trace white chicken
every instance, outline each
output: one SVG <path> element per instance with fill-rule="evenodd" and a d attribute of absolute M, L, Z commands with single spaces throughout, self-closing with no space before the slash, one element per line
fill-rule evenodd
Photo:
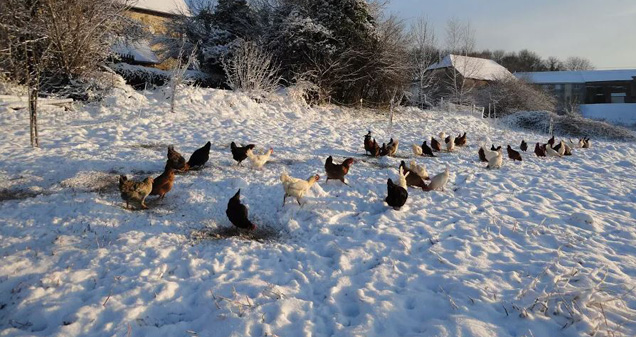
<path fill-rule="evenodd" d="M 494 151 L 489 150 L 487 147 L 482 146 L 481 148 L 483 149 L 486 160 L 488 161 L 492 158 L 498 155 L 499 152 L 500 154 L 502 150 Z"/>
<path fill-rule="evenodd" d="M 555 151 L 550 144 L 546 144 L 546 155 L 549 157 L 560 157 L 562 156 L 558 153 L 560 152 Z"/>
<path fill-rule="evenodd" d="M 401 166 L 399 169 L 398 185 L 406 190 L 407 190 L 407 184 L 406 177 L 411 173 L 407 171 L 405 175 L 403 168 Z"/>
<path fill-rule="evenodd" d="M 438 134 L 438 135 L 442 142 L 444 141 L 446 137 L 446 133 L 443 131 Z"/>
<path fill-rule="evenodd" d="M 274 151 L 271 147 L 268 151 L 263 154 L 254 154 L 252 149 L 248 149 L 246 153 L 246 154 L 252 165 L 254 167 L 259 169 L 263 167 L 270 157 L 273 152 Z"/>
<path fill-rule="evenodd" d="M 490 152 L 494 152 L 495 155 L 490 157 L 486 157 L 488 158 L 488 163 L 487 168 L 490 169 L 500 169 L 503 163 L 503 156 L 501 151 L 492 151 Z"/>
<path fill-rule="evenodd" d="M 413 144 L 412 147 L 413 154 L 416 156 L 422 156 L 423 154 L 423 152 L 421 146 L 416 144 Z"/>
<path fill-rule="evenodd" d="M 283 201 L 283 207 L 285 204 L 287 197 L 294 197 L 300 206 L 301 205 L 300 201 L 308 191 L 321 177 L 317 174 L 312 176 L 305 180 L 300 179 L 289 176 L 286 172 L 283 172 L 280 177 L 285 193 Z"/>
<path fill-rule="evenodd" d="M 447 183 L 449 179 L 450 174 L 448 165 L 446 165 L 446 167 L 445 171 L 437 175 L 432 178 L 430 183 L 428 186 L 428 190 L 432 191 L 435 190 L 440 190 L 444 191 L 444 188 Z"/>
<path fill-rule="evenodd" d="M 559 156 L 564 156 L 566 151 L 565 144 L 563 140 L 560 141 L 560 146 L 558 150 Z"/>
<path fill-rule="evenodd" d="M 450 135 L 450 139 L 448 143 L 446 143 L 448 153 L 454 151 L 455 147 L 455 137 L 451 136 Z"/>
<path fill-rule="evenodd" d="M 429 178 L 429 175 L 425 167 L 426 166 L 421 166 L 417 165 L 415 161 L 411 160 L 413 161 L 410 161 L 409 170 L 411 170 L 412 171 L 423 179 L 425 180 Z"/>

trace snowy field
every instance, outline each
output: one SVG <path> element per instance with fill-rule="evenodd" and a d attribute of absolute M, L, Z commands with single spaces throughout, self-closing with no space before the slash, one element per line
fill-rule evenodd
<path fill-rule="evenodd" d="M 502 170 L 486 170 L 476 157 L 480 141 L 517 147 L 523 138 L 531 144 L 547 141 L 547 136 L 498 128 L 474 116 L 404 109 L 395 116 L 393 135 L 401 140 L 398 157 L 412 157 L 410 147 L 442 131 L 452 134 L 467 131 L 469 146 L 436 158 L 416 158 L 433 175 L 450 165 L 451 177 L 445 192 L 425 192 L 410 188 L 407 204 L 398 212 L 384 205 L 387 178 L 396 178 L 400 158 L 365 158 L 362 138 L 370 128 L 380 143 L 389 141 L 387 114 L 327 107 L 312 109 L 278 95 L 259 103 L 246 96 L 220 90 L 190 89 L 177 100 L 180 112 L 171 115 L 160 92 L 138 93 L 120 90 L 99 104 L 79 106 L 73 113 L 49 108 L 41 115 L 41 149 L 29 149 L 27 112 L 0 111 L 0 336 L 484 336 L 636 336 L 636 149 L 632 143 L 606 142 L 592 137 L 592 147 L 563 159 L 537 158 L 529 152 L 521 164 L 505 160 Z M 177 176 L 173 190 L 160 202 L 149 196 L 149 211 L 126 210 L 117 190 L 117 174 L 127 174 L 138 179 L 163 171 L 167 146 L 172 143 L 185 157 L 211 140 L 211 158 L 205 169 Z M 302 208 L 290 201 L 282 208 L 283 190 L 278 178 L 283 171 L 304 179 L 317 172 L 324 178 L 324 160 L 331 154 L 338 163 L 348 156 L 357 160 L 347 178 L 350 186 L 322 179 L 311 190 Z M 260 230 L 250 236 L 234 236 L 224 210 L 238 188 Z M 261 170 L 235 166 L 228 147 L 231 141 L 274 149 L 272 161 Z"/>

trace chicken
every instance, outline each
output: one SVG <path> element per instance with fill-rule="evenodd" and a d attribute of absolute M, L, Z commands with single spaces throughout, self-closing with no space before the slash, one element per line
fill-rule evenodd
<path fill-rule="evenodd" d="M 449 179 L 450 174 L 449 167 L 450 166 L 446 165 L 445 171 L 431 178 L 431 181 L 426 190 L 431 191 L 437 190 L 441 190 L 444 191 L 445 186 L 447 183 Z"/>
<path fill-rule="evenodd" d="M 166 193 L 167 193 L 172 189 L 175 177 L 175 173 L 174 169 L 170 168 L 166 168 L 163 173 L 154 179 L 152 186 L 152 190 L 149 195 L 158 195 L 159 199 L 163 199 Z"/>
<path fill-rule="evenodd" d="M 565 144 L 563 140 L 561 140 L 558 145 L 558 149 L 554 149 L 559 153 L 560 156 L 564 156 L 565 154 L 566 149 L 565 148 Z"/>
<path fill-rule="evenodd" d="M 555 141 L 555 137 L 553 136 L 548 140 L 547 145 L 548 143 L 551 147 L 554 146 Z"/>
<path fill-rule="evenodd" d="M 479 149 L 478 154 L 480 161 L 481 162 L 488 162 L 488 160 L 487 160 L 483 146 Z"/>
<path fill-rule="evenodd" d="M 554 150 L 550 144 L 547 144 L 545 151 L 546 151 L 546 155 L 549 157 L 559 157 L 561 156 L 558 152 Z"/>
<path fill-rule="evenodd" d="M 407 182 L 406 178 L 409 176 L 410 172 L 405 172 L 404 167 L 400 167 L 399 170 L 398 185 L 406 189 L 408 185 Z"/>
<path fill-rule="evenodd" d="M 399 210 L 406 202 L 408 198 L 408 193 L 407 189 L 398 185 L 394 184 L 390 177 L 387 181 L 387 190 L 388 194 L 384 201 L 390 206 L 394 208 L 395 210 Z"/>
<path fill-rule="evenodd" d="M 366 136 L 365 134 L 364 141 L 365 154 L 370 153 L 372 156 L 374 152 L 373 153 L 374 146 L 373 148 L 374 143 L 374 140 L 372 140 L 372 132 L 370 131 L 369 130 Z"/>
<path fill-rule="evenodd" d="M 301 205 L 300 201 L 308 191 L 320 177 L 318 174 L 312 176 L 305 180 L 300 179 L 289 176 L 288 174 L 284 172 L 281 175 L 280 179 L 282 183 L 285 192 L 284 196 L 283 205 L 284 206 L 287 197 L 294 197 L 300 206 Z"/>
<path fill-rule="evenodd" d="M 465 131 L 463 135 L 459 135 L 454 141 L 456 146 L 462 147 L 460 146 L 465 146 L 467 142 L 467 134 Z"/>
<path fill-rule="evenodd" d="M 528 146 L 526 142 L 524 141 L 526 140 L 522 140 L 520 147 L 520 149 L 524 152 L 526 152 L 528 148 Z"/>
<path fill-rule="evenodd" d="M 399 140 L 391 138 L 389 143 L 388 143 L 386 148 L 387 150 L 387 155 L 392 157 L 393 156 L 397 153 L 399 142 Z"/>
<path fill-rule="evenodd" d="M 150 176 L 141 182 L 138 182 L 130 180 L 124 175 L 120 175 L 119 180 L 119 189 L 121 193 L 121 197 L 126 203 L 126 208 L 129 208 L 129 203 L 135 203 L 139 204 L 140 208 L 147 209 L 147 206 L 145 204 L 145 199 L 152 190 L 153 183 L 154 179 Z"/>
<path fill-rule="evenodd" d="M 441 140 L 445 140 L 446 136 L 446 133 L 443 131 L 438 134 L 438 135 L 440 139 Z"/>
<path fill-rule="evenodd" d="M 379 145 L 378 144 L 374 138 L 373 141 L 372 146 L 370 150 L 372 156 L 376 157 L 380 156 L 380 154 L 381 150 Z"/>
<path fill-rule="evenodd" d="M 409 169 L 418 175 L 423 179 L 426 180 L 430 180 L 429 175 L 425 167 L 426 166 L 420 166 L 415 163 L 415 161 L 411 160 L 413 161 L 410 161 Z"/>
<path fill-rule="evenodd" d="M 386 156 L 388 155 L 388 151 L 387 148 L 386 143 L 383 143 L 382 147 L 379 150 L 379 156 Z"/>
<path fill-rule="evenodd" d="M 246 154 L 251 163 L 253 167 L 260 169 L 265 165 L 265 163 L 269 161 L 270 157 L 273 152 L 272 148 L 269 149 L 269 150 L 262 154 L 254 154 L 252 149 L 247 149 Z"/>
<path fill-rule="evenodd" d="M 423 154 L 422 149 L 419 145 L 415 144 L 412 144 L 412 151 L 415 156 L 422 156 Z"/>
<path fill-rule="evenodd" d="M 450 152 L 454 151 L 455 147 L 455 141 L 454 143 L 455 138 L 453 136 L 449 136 L 450 138 L 448 142 L 446 142 L 447 150 L 449 152 Z"/>
<path fill-rule="evenodd" d="M 235 142 L 231 142 L 231 149 L 232 155 L 234 160 L 237 161 L 237 165 L 240 165 L 243 160 L 247 159 L 247 151 L 254 148 L 256 146 L 253 144 L 248 144 L 247 146 L 239 147 L 237 146 Z"/>
<path fill-rule="evenodd" d="M 564 150 L 564 155 L 567 156 L 571 156 L 572 154 L 572 149 L 568 144 L 564 144 L 565 152 Z"/>
<path fill-rule="evenodd" d="M 426 141 L 424 141 L 422 145 L 422 151 L 423 155 L 432 157 L 436 157 L 433 153 L 432 149 L 428 146 Z"/>
<path fill-rule="evenodd" d="M 441 146 L 440 142 L 439 142 L 433 137 L 431 137 L 431 146 L 432 150 L 436 152 L 440 152 L 441 150 Z"/>
<path fill-rule="evenodd" d="M 186 162 L 184 157 L 178 152 L 174 148 L 171 144 L 168 148 L 167 156 L 167 160 L 165 168 L 171 168 L 177 171 L 183 172 L 188 170 L 188 166 Z"/>
<path fill-rule="evenodd" d="M 488 157 L 488 164 L 486 168 L 491 169 L 500 169 L 503 163 L 503 157 L 501 151 L 495 151 L 495 155 L 490 157 Z"/>
<path fill-rule="evenodd" d="M 257 226 L 248 219 L 248 210 L 245 205 L 241 204 L 240 197 L 240 188 L 237 193 L 229 200 L 228 205 L 226 210 L 226 214 L 231 223 L 235 226 L 241 229 L 250 230 L 255 230 Z"/>
<path fill-rule="evenodd" d="M 535 150 L 534 151 L 536 156 L 539 157 L 546 157 L 546 153 L 544 148 L 542 147 L 540 143 L 537 142 L 535 146 Z"/>
<path fill-rule="evenodd" d="M 514 161 L 522 161 L 522 158 L 519 152 L 512 149 L 510 145 L 508 145 L 507 148 L 508 157 Z"/>
<path fill-rule="evenodd" d="M 211 142 L 208 141 L 204 146 L 194 151 L 187 163 L 189 168 L 202 167 L 206 164 L 209 159 L 209 155 L 211 146 Z"/>
<path fill-rule="evenodd" d="M 344 177 L 347 175 L 350 169 L 351 165 L 355 162 L 353 158 L 348 158 L 343 161 L 342 164 L 334 164 L 332 156 L 329 156 L 326 161 L 324 167 L 325 167 L 326 175 L 327 176 L 326 181 L 332 179 L 339 180 L 346 185 L 349 185 L 345 181 Z"/>
<path fill-rule="evenodd" d="M 501 148 L 501 146 L 499 146 L 495 148 L 494 144 L 493 143 L 490 150 L 493 151 L 499 151 Z"/>
<path fill-rule="evenodd" d="M 421 177 L 407 167 L 405 162 L 402 160 L 399 169 L 404 175 L 404 181 L 406 186 L 413 186 L 422 188 L 426 188 L 426 185 L 422 177 Z M 400 176 L 400 186 L 402 186 L 402 174 Z"/>
<path fill-rule="evenodd" d="M 449 136 L 451 135 L 447 136 L 444 140 L 447 145 L 451 140 L 451 136 Z"/>

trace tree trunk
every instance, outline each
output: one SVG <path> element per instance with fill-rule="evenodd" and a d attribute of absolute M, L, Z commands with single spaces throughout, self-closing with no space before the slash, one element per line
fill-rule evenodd
<path fill-rule="evenodd" d="M 39 147 L 39 141 L 37 119 L 37 102 L 39 89 L 37 84 L 29 86 L 29 102 L 30 124 L 30 138 L 32 147 Z"/>

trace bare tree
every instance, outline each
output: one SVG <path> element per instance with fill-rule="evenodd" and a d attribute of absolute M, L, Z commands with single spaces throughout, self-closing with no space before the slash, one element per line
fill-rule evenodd
<path fill-rule="evenodd" d="M 175 101 L 179 87 L 182 85 L 185 79 L 185 75 L 188 70 L 195 60 L 197 51 L 197 44 L 190 50 L 190 54 L 186 56 L 185 53 L 185 48 L 186 42 L 184 40 L 175 64 L 172 71 L 169 85 L 170 95 L 170 109 L 171 113 L 175 113 Z"/>
<path fill-rule="evenodd" d="M 563 62 L 556 57 L 549 57 L 546 61 L 546 66 L 548 69 L 548 71 L 560 71 L 564 70 L 564 67 Z"/>
<path fill-rule="evenodd" d="M 573 71 L 590 70 L 594 70 L 595 68 L 591 61 L 585 58 L 581 57 L 568 57 L 563 63 L 563 67 L 567 70 Z"/>
<path fill-rule="evenodd" d="M 446 47 L 450 54 L 448 57 L 449 65 L 447 72 L 446 85 L 450 91 L 453 102 L 461 105 L 466 103 L 466 96 L 471 93 L 475 86 L 475 82 L 469 79 L 479 72 L 482 64 L 479 59 L 469 57 L 468 55 L 474 52 L 475 44 L 475 33 L 471 26 L 470 22 L 457 19 L 450 19 L 446 25 Z"/>
<path fill-rule="evenodd" d="M 274 63 L 272 55 L 256 43 L 248 41 L 242 41 L 233 53 L 232 57 L 228 59 L 223 59 L 222 63 L 227 79 L 227 84 L 234 90 L 271 92 L 277 89 L 281 80 L 279 74 L 279 66 Z"/>
<path fill-rule="evenodd" d="M 416 96 L 415 100 L 420 107 L 427 103 L 426 93 L 434 90 L 435 82 L 431 71 L 427 71 L 428 67 L 437 60 L 439 51 L 437 47 L 437 41 L 434 29 L 431 23 L 425 18 L 419 18 L 417 22 L 411 27 L 411 37 L 413 46 L 412 59 L 413 77 L 417 80 Z"/>

